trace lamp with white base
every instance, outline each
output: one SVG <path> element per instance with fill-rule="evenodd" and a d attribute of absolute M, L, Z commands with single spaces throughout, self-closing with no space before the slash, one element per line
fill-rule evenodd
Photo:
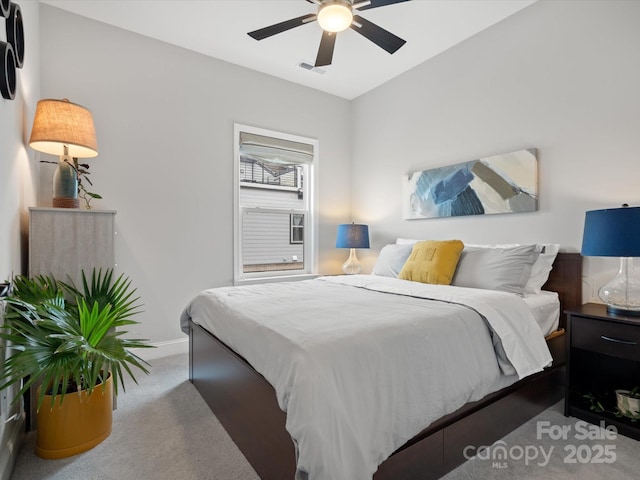
<path fill-rule="evenodd" d="M 358 274 L 361 270 L 361 265 L 357 258 L 355 251 L 356 248 L 369 248 L 369 239 L 368 226 L 361 224 L 342 224 L 338 226 L 336 244 L 336 248 L 350 248 L 350 253 L 349 258 L 343 265 L 343 272 L 346 274 Z"/>
<path fill-rule="evenodd" d="M 633 257 L 640 257 L 640 207 L 633 207 L 623 204 L 622 208 L 595 210 L 586 212 L 582 248 L 582 256 L 593 256 L 620 257 L 620 267 L 617 275 L 599 290 L 599 297 L 607 306 L 607 310 L 614 314 L 640 316 L 640 281 L 634 270 Z"/>

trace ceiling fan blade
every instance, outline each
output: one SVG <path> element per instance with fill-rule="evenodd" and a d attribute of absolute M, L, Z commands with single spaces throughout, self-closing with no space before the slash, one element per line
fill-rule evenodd
<path fill-rule="evenodd" d="M 358 11 L 362 11 L 389 5 L 405 2 L 411 0 L 370 0 L 370 4 L 362 6 L 363 7 L 358 7 L 357 4 L 360 0 L 354 0 L 354 8 L 357 8 Z"/>
<path fill-rule="evenodd" d="M 391 54 L 395 53 L 398 49 L 404 45 L 406 41 L 377 25 L 357 15 L 354 15 L 354 21 L 350 27 L 351 28 Z"/>
<path fill-rule="evenodd" d="M 283 32 L 308 23 L 316 19 L 316 14 L 308 14 L 303 16 L 284 21 L 276 24 L 259 29 L 248 33 L 248 35 L 257 40 L 260 40 Z"/>
<path fill-rule="evenodd" d="M 329 32 L 323 31 L 323 33 L 320 45 L 315 64 L 316 67 L 323 66 L 331 65 L 334 50 L 335 42 L 337 37 L 336 33 Z"/>

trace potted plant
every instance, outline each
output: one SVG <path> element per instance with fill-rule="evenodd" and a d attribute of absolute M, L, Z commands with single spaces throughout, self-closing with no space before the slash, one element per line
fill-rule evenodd
<path fill-rule="evenodd" d="M 640 386 L 636 386 L 630 390 L 618 389 L 612 392 L 607 392 L 598 394 L 588 393 L 583 395 L 584 399 L 589 402 L 590 410 L 598 413 L 605 412 L 620 418 L 624 417 L 635 423 L 636 421 L 640 420 Z M 612 394 L 615 393 L 616 406 L 611 410 L 604 406 L 613 404 Z"/>
<path fill-rule="evenodd" d="M 636 386 L 631 390 L 615 389 L 617 404 L 617 408 L 621 415 L 636 420 L 640 419 L 640 387 Z"/>
<path fill-rule="evenodd" d="M 139 312 L 140 305 L 129 280 L 122 275 L 113 280 L 113 269 L 94 271 L 89 282 L 83 271 L 81 288 L 61 282 L 50 276 L 27 277 L 19 276 L 14 279 L 12 292 L 7 299 L 5 324 L 0 331 L 0 337 L 8 341 L 8 347 L 13 353 L 4 361 L 0 382 L 0 390 L 23 380 L 22 387 L 14 399 L 14 403 L 31 388 L 41 384 L 37 392 L 37 430 L 36 453 L 45 458 L 62 458 L 88 450 L 107 438 L 111 431 L 112 389 L 118 394 L 118 383 L 124 388 L 124 371 L 137 383 L 131 367 L 135 367 L 146 373 L 148 364 L 132 352 L 130 348 L 149 347 L 147 340 L 122 338 L 127 332 L 120 328 L 140 322 L 132 320 L 132 316 Z"/>

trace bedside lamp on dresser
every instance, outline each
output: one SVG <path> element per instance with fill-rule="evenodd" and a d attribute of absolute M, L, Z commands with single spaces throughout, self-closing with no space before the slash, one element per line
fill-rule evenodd
<path fill-rule="evenodd" d="M 91 112 L 84 107 L 71 102 L 67 99 L 43 99 L 38 102 L 29 143 L 33 149 L 41 152 L 59 156 L 58 166 L 55 172 L 53 182 L 53 207 L 72 208 L 79 208 L 78 191 L 78 174 L 79 166 L 76 158 L 90 158 L 98 156 L 96 133 Z"/>
<path fill-rule="evenodd" d="M 616 428 L 619 433 L 640 440 L 640 409 L 633 411 L 621 407 L 620 398 L 640 386 L 640 285 L 633 271 L 633 257 L 640 257 L 640 207 L 630 208 L 626 204 L 621 208 L 590 211 L 586 213 L 582 250 L 584 256 L 611 256 L 620 257 L 620 270 L 615 278 L 600 289 L 599 295 L 604 304 L 589 303 L 567 311 L 568 341 L 566 386 L 565 397 L 565 414 L 599 425 L 603 422 Z"/>
<path fill-rule="evenodd" d="M 640 281 L 634 271 L 633 257 L 640 257 L 640 207 L 633 207 L 623 204 L 621 208 L 586 211 L 582 249 L 582 255 L 587 256 L 620 257 L 620 267 L 617 275 L 599 290 L 599 297 L 607 306 L 607 312 L 618 314 L 640 316 Z"/>

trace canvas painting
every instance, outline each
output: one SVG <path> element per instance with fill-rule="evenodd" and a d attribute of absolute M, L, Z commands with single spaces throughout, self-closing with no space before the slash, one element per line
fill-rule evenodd
<path fill-rule="evenodd" d="M 405 219 L 414 219 L 474 215 L 531 212 L 537 210 L 537 149 L 527 149 L 433 169 L 411 173 L 404 177 L 403 186 L 403 215 Z"/>

